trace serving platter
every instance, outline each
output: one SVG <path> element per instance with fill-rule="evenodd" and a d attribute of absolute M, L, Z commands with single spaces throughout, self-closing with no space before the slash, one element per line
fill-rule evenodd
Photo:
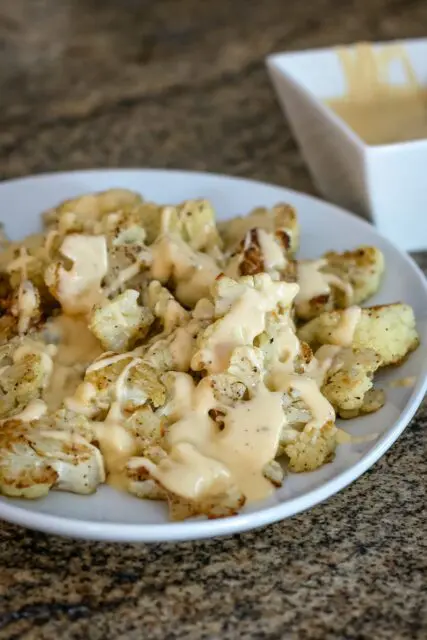
<path fill-rule="evenodd" d="M 100 487 L 94 495 L 84 496 L 55 492 L 40 500 L 28 501 L 0 497 L 0 518 L 30 528 L 58 535 L 105 541 L 150 542 L 188 540 L 237 533 L 281 520 L 318 504 L 354 481 L 380 458 L 391 446 L 411 420 L 427 389 L 427 362 L 421 347 L 399 368 L 383 372 L 379 380 L 386 390 L 387 402 L 378 413 L 345 422 L 342 426 L 354 436 L 371 436 L 356 443 L 339 445 L 334 461 L 314 472 L 288 475 L 283 486 L 268 500 L 248 505 L 238 516 L 214 520 L 195 519 L 177 523 L 169 521 L 167 506 L 163 503 L 137 499 L 105 485 Z M 385 254 L 386 272 L 380 291 L 368 301 L 368 305 L 402 301 L 414 307 L 422 343 L 427 342 L 427 287 L 425 278 L 411 258 L 380 236 L 373 226 L 340 208 L 306 195 L 284 188 L 244 179 L 194 172 L 140 169 L 136 170 L 95 170 L 43 175 L 7 181 L 0 184 L 0 219 L 10 237 L 17 239 L 38 230 L 41 212 L 65 199 L 85 193 L 119 187 L 138 191 L 147 199 L 165 203 L 203 197 L 212 201 L 220 221 L 246 212 L 257 206 L 271 206 L 279 202 L 287 202 L 296 207 L 301 227 L 301 257 L 314 258 L 331 249 L 340 251 L 364 244 L 378 246 Z M 416 381 L 412 387 L 392 387 L 393 380 L 410 377 Z"/>

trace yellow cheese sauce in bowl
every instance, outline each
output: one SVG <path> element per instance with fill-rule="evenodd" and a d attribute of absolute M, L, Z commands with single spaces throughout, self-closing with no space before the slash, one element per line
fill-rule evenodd
<path fill-rule="evenodd" d="M 400 44 L 376 51 L 370 44 L 359 44 L 353 49 L 339 49 L 338 54 L 344 73 L 347 89 L 346 94 L 342 97 L 326 100 L 326 104 L 343 120 L 351 127 L 353 131 L 369 145 L 381 145 L 423 139 L 427 138 L 427 88 L 420 86 L 406 52 Z M 405 84 L 390 84 L 389 77 L 391 65 L 400 65 L 405 77 Z"/>

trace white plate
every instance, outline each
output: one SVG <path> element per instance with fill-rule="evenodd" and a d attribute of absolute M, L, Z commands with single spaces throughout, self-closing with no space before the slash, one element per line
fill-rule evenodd
<path fill-rule="evenodd" d="M 416 411 L 427 388 L 427 362 L 420 347 L 401 368 L 382 374 L 385 387 L 394 378 L 416 376 L 414 388 L 387 388 L 387 403 L 381 412 L 344 424 L 353 435 L 379 434 L 375 441 L 340 446 L 333 462 L 312 473 L 289 475 L 284 484 L 268 501 L 251 505 L 238 516 L 210 521 L 202 520 L 173 523 L 168 522 L 166 505 L 144 501 L 103 486 L 92 496 L 86 497 L 56 492 L 39 501 L 25 501 L 0 498 L 0 517 L 23 526 L 51 533 L 96 540 L 149 542 L 193 539 L 236 533 L 280 520 L 306 509 L 326 499 L 356 479 L 382 456 L 401 433 Z M 178 202 L 188 198 L 205 197 L 212 201 L 220 219 L 247 212 L 254 206 L 288 202 L 296 207 L 302 227 L 301 256 L 315 257 L 330 249 L 344 250 L 362 244 L 374 244 L 384 251 L 387 266 L 385 279 L 380 291 L 369 303 L 377 304 L 403 300 L 415 308 L 421 340 L 427 342 L 427 288 L 425 278 L 410 258 L 396 249 L 367 223 L 332 205 L 290 190 L 247 180 L 199 173 L 158 170 L 99 170 L 47 175 L 16 180 L 0 184 L 0 216 L 11 236 L 17 238 L 37 230 L 41 211 L 63 200 L 86 192 L 121 187 L 140 191 L 146 198 L 161 202 Z"/>

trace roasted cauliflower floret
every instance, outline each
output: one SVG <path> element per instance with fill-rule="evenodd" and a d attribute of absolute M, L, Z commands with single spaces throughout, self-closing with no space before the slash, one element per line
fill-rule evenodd
<path fill-rule="evenodd" d="M 247 387 L 242 381 L 233 376 L 228 373 L 219 373 L 210 376 L 212 389 L 214 397 L 221 405 L 230 406 L 244 399 L 247 394 Z M 214 409 L 211 417 L 217 422 L 217 423 L 221 421 L 222 416 L 223 418 L 222 410 L 218 410 Z"/>
<path fill-rule="evenodd" d="M 159 372 L 146 362 L 125 353 L 123 358 L 115 360 L 113 354 L 111 358 L 107 355 L 104 362 L 98 361 L 87 370 L 84 381 L 92 385 L 96 393 L 94 400 L 99 410 L 108 409 L 116 395 L 119 376 L 125 376 L 120 379 L 120 383 L 123 387 L 122 409 L 132 411 L 149 401 L 156 407 L 162 405 L 165 399 L 165 389 L 159 378 Z"/>
<path fill-rule="evenodd" d="M 103 291 L 104 295 L 110 297 L 122 292 L 126 289 L 135 289 L 139 291 L 143 290 L 147 283 L 147 271 L 151 265 L 152 259 L 151 253 L 145 242 L 145 231 L 141 228 L 132 227 L 122 230 L 118 229 L 112 239 L 107 236 L 108 245 L 108 271 L 104 279 L 103 286 Z"/>
<path fill-rule="evenodd" d="M 0 272 L 9 274 L 11 281 L 11 285 L 14 286 L 18 285 L 21 279 L 22 270 L 25 269 L 32 280 L 34 276 L 43 275 L 43 266 L 46 260 L 45 241 L 45 236 L 39 233 L 28 236 L 20 242 L 11 242 L 4 250 L 0 252 Z"/>
<path fill-rule="evenodd" d="M 214 397 L 220 405 L 232 407 L 242 400 L 249 399 L 254 389 L 262 383 L 264 371 L 264 357 L 262 351 L 255 347 L 245 346 L 241 346 L 234 349 L 230 357 L 230 362 L 226 371 L 212 375 L 209 378 Z M 219 424 L 225 413 L 219 408 L 215 408 L 209 416 Z"/>
<path fill-rule="evenodd" d="M 295 313 L 297 317 L 302 320 L 307 320 L 317 316 L 322 312 L 332 310 L 338 306 L 338 297 L 343 308 L 350 306 L 353 294 L 353 289 L 348 281 L 336 275 L 326 271 L 327 264 L 327 260 L 323 258 L 318 260 L 302 260 L 297 262 L 296 273 L 299 286 L 299 290 L 295 300 Z"/>
<path fill-rule="evenodd" d="M 170 373 L 162 378 L 168 388 L 167 402 L 158 412 L 164 420 L 163 453 L 156 462 L 151 459 L 142 461 L 142 465 L 148 473 L 139 475 L 140 486 L 151 492 L 153 486 L 144 482 L 148 479 L 154 479 L 167 493 L 172 516 L 180 518 L 203 514 L 213 517 L 235 513 L 235 501 L 242 504 L 247 496 L 261 497 L 262 491 L 271 489 L 271 484 L 280 485 L 283 474 L 274 459 L 278 450 L 281 430 L 285 422 L 282 406 L 282 392 L 269 392 L 260 378 L 256 380 L 254 368 L 261 368 L 262 355 L 260 351 L 249 347 L 241 347 L 233 355 L 236 376 L 228 372 L 203 378 L 197 385 L 188 374 Z M 272 425 L 267 426 L 263 409 L 268 406 Z M 256 414 L 255 420 L 249 419 L 252 407 Z M 234 392 L 243 387 L 244 395 Z M 256 442 L 265 445 L 257 448 Z M 191 427 L 194 420 L 194 432 Z"/>
<path fill-rule="evenodd" d="M 193 394 L 195 387 L 195 382 L 190 374 L 182 372 L 169 371 L 161 375 L 161 380 L 165 387 L 166 391 L 166 399 L 164 404 L 156 412 L 158 416 L 165 420 L 167 424 L 177 421 L 184 416 L 186 412 L 191 411 Z"/>
<path fill-rule="evenodd" d="M 36 344 L 28 340 L 16 346 L 16 342 L 12 347 L 10 356 L 2 359 L 3 370 L 0 379 L 0 418 L 10 417 L 24 409 L 30 401 L 41 397 L 43 391 L 48 385 L 52 372 L 53 364 L 50 355 Z"/>
<path fill-rule="evenodd" d="M 274 312 L 267 314 L 265 330 L 256 338 L 256 344 L 264 353 L 266 370 L 274 372 L 274 367 L 278 365 L 283 370 L 284 366 L 289 372 L 303 373 L 307 365 L 312 360 L 312 353 L 310 347 L 305 343 L 301 343 L 296 334 L 295 326 L 291 316 L 291 311 L 287 309 L 279 313 Z"/>
<path fill-rule="evenodd" d="M 245 504 L 246 500 L 240 490 L 233 485 L 227 492 L 200 500 L 191 501 L 185 499 L 181 496 L 170 492 L 167 496 L 170 516 L 172 521 L 180 521 L 192 517 L 205 516 L 209 519 L 214 519 L 234 516 L 238 514 Z"/>
<path fill-rule="evenodd" d="M 79 435 L 55 430 L 42 430 L 14 421 L 9 421 L 0 428 L 0 492 L 7 496 L 31 498 L 38 498 L 46 495 L 51 488 L 82 494 L 93 493 L 99 484 L 105 480 L 103 462 L 100 452 Z"/>
<path fill-rule="evenodd" d="M 2 426 L 0 430 L 0 493 L 7 496 L 33 499 L 45 496 L 58 480 L 58 472 L 43 458 L 38 456 L 32 447 L 26 436 L 28 428 L 23 428 L 19 422 L 11 422 Z"/>
<path fill-rule="evenodd" d="M 297 317 L 303 320 L 308 320 L 317 316 L 323 312 L 359 304 L 375 293 L 379 288 L 384 270 L 384 258 L 382 252 L 374 247 L 363 246 L 354 250 L 341 253 L 329 252 L 320 259 L 299 261 L 296 268 L 297 280 L 300 285 L 300 290 L 295 300 L 295 309 Z"/>
<path fill-rule="evenodd" d="M 320 467 L 324 464 L 332 460 L 336 447 L 336 439 L 337 429 L 333 423 L 328 423 L 319 432 L 313 435 L 303 431 L 299 433 L 295 440 L 285 445 L 284 452 L 288 459 L 288 467 L 291 472 L 303 472 L 312 471 Z"/>
<path fill-rule="evenodd" d="M 264 372 L 264 355 L 262 351 L 255 347 L 242 346 L 237 348 L 232 352 L 228 369 L 228 373 L 243 383 L 247 389 L 251 389 L 260 383 Z"/>
<path fill-rule="evenodd" d="M 18 290 L 23 281 L 29 281 L 38 292 L 40 299 L 40 306 L 44 313 L 51 313 L 57 304 L 46 286 L 44 279 L 44 272 L 51 258 L 50 254 L 51 250 L 48 235 L 35 234 L 26 238 L 21 242 L 10 243 L 5 251 L 0 252 L 0 274 L 2 285 L 1 298 L 7 298 L 12 296 L 14 291 Z"/>
<path fill-rule="evenodd" d="M 129 248 L 143 242 L 148 245 L 154 242 L 160 232 L 160 222 L 162 206 L 151 202 L 144 201 L 124 207 L 115 213 L 110 213 L 102 218 L 102 221 L 95 226 L 95 233 L 105 233 L 111 239 L 112 237 L 114 246 L 121 246 L 125 245 Z"/>
<path fill-rule="evenodd" d="M 160 447 L 162 442 L 163 432 L 163 420 L 160 414 L 154 410 L 148 405 L 139 408 L 128 417 L 125 424 L 126 428 L 131 431 L 135 439 L 139 455 L 144 455 L 147 450 L 153 447 Z"/>
<path fill-rule="evenodd" d="M 153 315 L 149 309 L 138 304 L 139 293 L 134 290 L 127 290 L 101 306 L 96 306 L 91 313 L 88 327 L 101 343 L 105 350 L 119 352 L 131 349 L 136 342 L 146 336 L 154 319 Z"/>
<path fill-rule="evenodd" d="M 336 441 L 335 412 L 328 399 L 323 396 L 316 381 L 304 375 L 289 374 L 280 380 L 283 393 L 282 402 L 285 419 L 285 423 L 281 430 L 279 447 L 276 458 L 284 454 L 289 458 L 289 468 L 293 471 L 313 470 L 325 462 L 330 454 L 335 450 Z"/>
<path fill-rule="evenodd" d="M 122 411 L 117 402 L 114 401 L 104 421 L 97 421 L 94 430 L 94 439 L 103 456 L 108 480 L 120 481 L 120 486 L 128 488 L 132 481 L 132 477 L 128 474 L 127 465 L 132 457 L 150 455 L 154 449 L 161 449 L 163 430 L 163 419 L 148 405 L 142 406 L 133 411 L 130 415 Z"/>
<path fill-rule="evenodd" d="M 141 499 L 160 500 L 167 501 L 167 493 L 150 475 L 140 457 L 133 457 L 129 459 L 125 468 L 125 473 L 127 488 L 130 493 Z M 147 457 L 149 452 L 145 452 Z"/>
<path fill-rule="evenodd" d="M 381 357 L 381 366 L 394 365 L 400 364 L 408 354 L 417 348 L 419 344 L 419 339 L 413 309 L 408 305 L 396 303 L 363 309 L 360 321 L 356 328 L 354 340 L 354 346 L 360 348 L 371 348 Z"/>
<path fill-rule="evenodd" d="M 114 221 L 114 227 L 109 229 L 109 235 L 113 234 L 113 238 L 109 238 L 112 247 L 121 247 L 131 250 L 137 247 L 144 247 L 146 240 L 146 233 L 144 228 L 135 222 L 126 219 L 125 225 L 124 222 L 120 216 L 119 219 Z"/>
<path fill-rule="evenodd" d="M 193 249 L 197 251 L 205 251 L 209 252 L 212 248 L 221 246 L 221 241 L 216 227 L 215 218 L 215 213 L 212 206 L 207 200 L 200 199 L 198 200 L 188 200 L 177 206 L 168 206 L 163 208 L 161 215 L 161 233 L 166 234 L 177 234 Z"/>
<path fill-rule="evenodd" d="M 46 414 L 39 418 L 37 424 L 37 428 L 63 432 L 68 432 L 73 435 L 77 435 L 84 438 L 88 442 L 92 443 L 96 439 L 96 435 L 93 422 L 87 416 L 64 407 L 52 412 Z"/>
<path fill-rule="evenodd" d="M 142 200 L 140 195 L 131 191 L 123 189 L 111 189 L 101 192 L 88 194 L 63 202 L 56 207 L 49 210 L 43 214 L 43 218 L 45 225 L 49 228 L 55 228 L 62 233 L 92 233 L 95 225 L 107 214 L 114 213 L 133 206 L 140 204 Z"/>
<path fill-rule="evenodd" d="M 289 255 L 293 255 L 297 251 L 299 244 L 299 226 L 295 209 L 289 205 L 285 204 L 278 204 L 270 209 L 261 207 L 254 209 L 251 213 L 244 217 L 239 217 L 219 223 L 218 226 L 219 233 L 224 241 L 226 248 L 233 248 L 239 243 L 249 230 L 255 228 L 262 229 L 270 233 L 275 233 L 279 232 L 281 236 L 281 243 L 288 249 Z"/>
<path fill-rule="evenodd" d="M 399 303 L 390 304 L 362 309 L 352 337 L 351 346 L 356 349 L 370 349 L 377 353 L 381 360 L 380 366 L 398 364 L 412 351 L 418 346 L 419 340 L 413 311 L 410 306 Z M 314 350 L 324 344 L 334 344 L 337 329 L 342 321 L 346 310 L 338 310 L 328 313 L 324 313 L 303 326 L 298 332 L 299 338 L 309 343 Z"/>
<path fill-rule="evenodd" d="M 331 252 L 326 253 L 324 257 L 327 261 L 326 272 L 331 273 L 350 283 L 353 292 L 350 304 L 355 305 L 359 304 L 377 292 L 380 286 L 385 266 L 384 257 L 381 251 L 377 247 L 362 246 L 352 250 L 341 253 Z M 344 302 L 340 298 L 340 291 L 337 289 L 337 306 L 342 307 Z"/>
<path fill-rule="evenodd" d="M 218 373 L 224 371 L 229 365 L 231 354 L 236 347 L 246 345 L 252 346 L 256 337 L 265 330 L 267 313 L 281 308 L 286 309 L 290 304 L 298 289 L 297 285 L 283 282 L 273 282 L 268 274 L 259 274 L 253 277 L 244 277 L 237 282 L 223 276 L 215 283 L 212 294 L 215 301 L 215 312 L 218 319 L 201 333 L 198 339 L 199 350 L 192 359 L 192 370 L 199 371 L 204 369 L 210 373 Z"/>
<path fill-rule="evenodd" d="M 89 312 L 92 308 L 101 299 L 101 283 L 108 270 L 108 258 L 106 242 L 104 236 L 93 236 L 77 234 L 69 234 L 64 240 L 61 246 L 61 254 L 72 262 L 72 267 L 68 270 L 59 262 L 50 264 L 45 273 L 45 280 L 53 296 L 59 301 L 64 312 L 70 315 L 76 315 Z"/>
<path fill-rule="evenodd" d="M 220 462 L 203 455 L 191 443 L 179 443 L 173 447 L 171 451 L 156 464 L 147 458 L 139 458 L 131 460 L 130 467 L 134 475 L 138 473 L 139 485 L 137 489 L 141 490 L 141 484 L 151 479 L 159 486 L 161 498 L 166 495 L 169 504 L 171 520 L 182 520 L 193 516 L 204 515 L 210 518 L 231 516 L 238 512 L 245 502 L 245 497 L 233 481 L 227 468 Z M 180 491 L 178 495 L 176 480 L 177 476 L 185 481 L 180 483 Z M 145 494 L 153 492 L 153 485 L 145 485 Z M 199 475 L 201 469 L 205 469 L 203 475 Z"/>
<path fill-rule="evenodd" d="M 350 411 L 345 412 L 340 410 L 340 417 L 347 419 L 361 415 L 372 413 L 376 412 L 384 406 L 386 399 L 385 393 L 383 389 L 378 389 L 373 387 L 365 394 L 363 404 L 358 411 L 357 416 L 355 413 Z"/>
<path fill-rule="evenodd" d="M 382 362 L 379 355 L 370 349 L 360 349 L 344 348 L 335 356 L 330 367 L 327 372 L 321 391 L 333 406 L 340 417 L 344 418 L 353 417 L 379 409 L 382 405 L 378 403 L 372 404 L 373 375 Z M 376 393 L 377 401 L 379 397 Z"/>

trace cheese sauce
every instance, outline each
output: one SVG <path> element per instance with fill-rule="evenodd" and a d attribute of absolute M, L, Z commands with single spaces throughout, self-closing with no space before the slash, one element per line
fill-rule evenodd
<path fill-rule="evenodd" d="M 344 73 L 348 93 L 344 97 L 325 101 L 329 107 L 351 127 L 368 144 L 377 145 L 427 138 L 427 89 L 420 86 L 409 58 L 403 46 L 399 45 L 389 46 L 376 50 L 370 44 L 360 44 L 350 49 L 339 49 L 338 54 Z M 405 80 L 404 84 L 390 84 L 390 66 L 399 65 Z"/>
<path fill-rule="evenodd" d="M 104 298 L 101 293 L 101 283 L 108 270 L 108 260 L 106 240 L 104 236 L 87 236 L 79 234 L 72 234 L 65 237 L 61 247 L 61 253 L 72 261 L 72 267 L 69 271 L 59 264 L 55 267 L 57 273 L 53 274 L 55 293 L 65 314 L 76 315 L 87 313 Z"/>
<path fill-rule="evenodd" d="M 175 295 L 179 301 L 188 306 L 194 306 L 198 300 L 209 295 L 210 289 L 220 270 L 214 259 L 209 255 L 194 251 L 179 237 L 173 237 L 163 236 L 160 241 L 151 246 L 152 256 L 151 277 L 165 284 L 171 278 L 175 281 L 176 285 Z"/>
<path fill-rule="evenodd" d="M 265 328 L 265 317 L 266 313 L 275 309 L 279 302 L 285 307 L 290 305 L 298 290 L 298 285 L 287 283 L 269 283 L 273 286 L 266 286 L 264 290 L 247 287 L 232 304 L 228 313 L 214 324 L 211 334 L 205 341 L 205 346 L 196 353 L 192 360 L 192 369 L 197 370 L 205 369 L 210 373 L 217 373 L 226 369 L 233 349 L 241 345 L 252 344 L 255 337 L 262 333 Z"/>
<path fill-rule="evenodd" d="M 401 378 L 391 381 L 388 386 L 392 388 L 409 388 L 415 386 L 416 380 L 416 376 L 407 376 L 402 378 Z"/>
<path fill-rule="evenodd" d="M 341 351 L 342 347 L 335 345 L 322 345 L 317 351 L 307 367 L 305 372 L 310 378 L 314 379 L 319 388 L 324 384 L 325 377 L 335 358 Z"/>
<path fill-rule="evenodd" d="M 166 436 L 171 453 L 171 460 L 176 462 L 185 460 L 185 464 L 171 464 L 170 459 L 163 461 L 155 468 L 149 463 L 147 467 L 160 482 L 179 495 L 192 499 L 198 499 L 218 493 L 218 477 L 221 491 L 225 490 L 225 485 L 239 487 L 248 500 L 259 500 L 272 492 L 272 485 L 264 476 L 263 471 L 266 465 L 274 459 L 285 420 L 282 403 L 282 393 L 271 392 L 261 384 L 256 390 L 252 399 L 237 404 L 233 407 L 222 407 L 218 425 L 211 418 L 208 412 L 218 408 L 218 402 L 214 397 L 209 378 L 205 378 L 193 391 L 190 410 L 182 410 L 183 416 L 170 426 Z"/>
<path fill-rule="evenodd" d="M 280 380 L 283 376 L 293 372 L 295 367 L 295 358 L 301 353 L 301 344 L 295 332 L 295 328 L 288 313 L 288 316 L 281 324 L 276 336 L 271 344 L 267 347 L 270 372 L 266 375 L 270 384 L 274 387 L 276 380 Z"/>
<path fill-rule="evenodd" d="M 253 267 L 255 267 L 254 258 L 251 254 L 254 244 L 259 248 L 259 263 L 256 271 L 269 273 L 273 280 L 280 280 L 280 272 L 287 266 L 287 260 L 285 252 L 283 248 L 275 238 L 273 234 L 259 228 L 248 231 L 244 238 L 243 247 L 238 250 L 229 260 L 226 268 L 224 271 L 225 275 L 233 279 L 238 280 L 241 275 L 241 264 L 248 258 Z M 252 237 L 256 231 L 256 238 Z"/>
<path fill-rule="evenodd" d="M 126 400 L 126 382 L 132 368 L 136 365 L 139 360 L 138 358 L 133 358 L 124 368 L 118 377 L 115 386 L 115 399 L 112 403 L 107 416 L 103 422 L 95 422 L 94 425 L 96 434 L 104 460 L 107 473 L 107 479 L 108 483 L 120 489 L 126 489 L 127 485 L 127 480 L 124 472 L 125 466 L 130 457 L 136 453 L 135 437 L 124 425 L 126 418 L 122 411 L 122 407 Z"/>
<path fill-rule="evenodd" d="M 47 330 L 50 338 L 55 344 L 56 353 L 53 358 L 53 371 L 48 388 L 44 392 L 43 398 L 51 410 L 55 410 L 60 407 L 65 397 L 72 396 L 82 379 L 87 366 L 103 352 L 101 345 L 87 327 L 87 321 L 84 317 L 60 315 L 48 323 Z"/>
<path fill-rule="evenodd" d="M 64 398 L 64 406 L 69 410 L 83 415 L 89 418 L 95 414 L 97 410 L 92 401 L 96 399 L 97 390 L 95 386 L 88 382 L 81 382 L 77 387 L 74 393 Z"/>
<path fill-rule="evenodd" d="M 288 377 L 287 385 L 287 389 L 296 391 L 300 396 L 309 409 L 312 415 L 311 419 L 304 428 L 305 431 L 309 431 L 318 430 L 328 422 L 334 422 L 335 418 L 335 413 L 330 403 L 320 392 L 315 380 L 304 376 L 292 375 Z"/>
<path fill-rule="evenodd" d="M 351 284 L 346 282 L 334 274 L 321 271 L 329 264 L 325 258 L 313 261 L 299 261 L 297 267 L 297 280 L 300 288 L 294 302 L 301 307 L 305 307 L 309 305 L 310 301 L 319 297 L 331 294 L 331 286 L 338 288 L 344 293 L 347 299 L 351 299 L 353 292 Z"/>
<path fill-rule="evenodd" d="M 41 418 L 47 411 L 47 406 L 45 402 L 39 399 L 32 399 L 29 403 L 22 411 L 16 414 L 9 418 L 0 420 L 0 424 L 4 424 L 6 422 L 10 420 L 14 420 L 28 423 Z"/>
<path fill-rule="evenodd" d="M 233 483 L 231 472 L 219 461 L 202 454 L 191 444 L 187 442 L 179 442 L 172 450 L 168 457 L 163 460 L 157 466 L 147 459 L 143 460 L 145 468 L 151 473 L 152 477 L 158 480 L 164 488 L 171 492 L 191 500 L 197 500 L 207 496 L 224 495 Z"/>
<path fill-rule="evenodd" d="M 280 365 L 282 371 L 290 372 L 293 371 L 295 365 L 294 360 L 300 352 L 300 342 L 296 335 L 292 326 L 288 325 L 282 329 L 279 337 L 275 342 L 278 352 L 278 360 L 277 365 Z"/>
<path fill-rule="evenodd" d="M 333 362 L 343 348 L 352 346 L 356 329 L 362 313 L 362 309 L 356 305 L 340 311 L 340 318 L 337 324 L 330 333 L 329 340 L 329 344 L 322 345 L 316 352 L 313 358 L 306 369 L 306 374 L 315 381 L 319 388 L 323 385 L 325 377 Z"/>
<path fill-rule="evenodd" d="M 345 309 L 341 312 L 340 319 L 330 336 L 330 343 L 344 347 L 352 346 L 351 345 L 353 341 L 357 325 L 361 317 L 362 309 L 356 305 Z"/>
<path fill-rule="evenodd" d="M 278 270 L 283 269 L 286 265 L 286 258 L 283 250 L 275 239 L 273 235 L 262 229 L 257 229 L 257 235 L 263 257 L 264 267 L 267 271 L 275 269 Z"/>

